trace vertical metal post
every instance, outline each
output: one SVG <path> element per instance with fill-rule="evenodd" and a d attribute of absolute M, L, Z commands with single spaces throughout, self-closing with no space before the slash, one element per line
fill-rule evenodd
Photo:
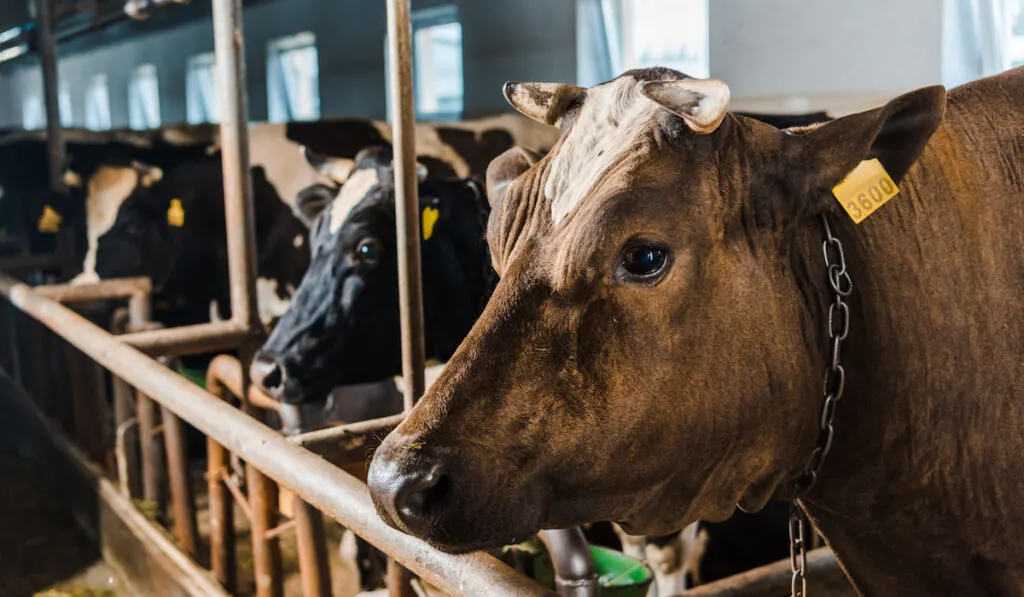
<path fill-rule="evenodd" d="M 166 455 L 175 533 L 175 537 L 183 550 L 195 559 L 198 559 L 199 549 L 198 530 L 191 479 L 188 473 L 188 459 L 182 421 L 169 408 L 161 407 L 165 451 Z"/>
<path fill-rule="evenodd" d="M 162 460 L 159 445 L 156 440 L 155 436 L 157 432 L 157 414 L 156 403 L 142 392 L 138 392 L 136 409 L 139 424 L 140 450 L 142 459 L 143 495 L 143 500 L 156 506 L 158 518 L 163 518 L 164 504 L 161 482 Z"/>
<path fill-rule="evenodd" d="M 393 131 L 394 162 L 396 197 L 396 231 L 398 250 L 399 289 L 405 410 L 409 411 L 425 390 L 424 375 L 425 353 L 423 322 L 422 280 L 418 199 L 418 181 L 416 173 L 414 93 L 412 75 L 412 38 L 410 12 L 410 0 L 387 0 L 389 84 L 392 101 L 390 118 Z M 391 597 L 411 597 L 414 593 L 410 584 L 410 573 L 393 560 L 388 559 L 387 582 Z"/>
<path fill-rule="evenodd" d="M 254 571 L 257 597 L 284 597 L 282 564 L 279 539 L 275 537 L 268 537 L 268 533 L 277 526 L 279 521 L 278 510 L 278 496 L 276 484 L 250 464 L 246 469 L 249 504 L 252 512 L 251 527 Z"/>
<path fill-rule="evenodd" d="M 303 589 L 303 597 L 331 597 L 331 581 L 323 518 L 321 513 L 303 500 L 295 497 L 293 502 L 296 527 L 300 575 Z"/>
<path fill-rule="evenodd" d="M 55 43 L 52 31 L 52 21 L 51 0 L 35 0 L 37 12 L 37 19 L 43 79 L 47 132 L 47 141 L 49 158 L 51 189 L 58 192 L 64 192 L 63 173 L 66 161 L 64 141 L 60 120 L 58 96 L 57 65 Z"/>
<path fill-rule="evenodd" d="M 237 557 L 234 539 L 234 526 L 233 497 L 225 484 L 228 483 L 229 459 L 228 454 L 224 447 L 208 435 L 207 440 L 207 478 L 209 501 L 211 568 L 218 581 L 231 594 L 236 593 Z M 207 377 L 206 387 L 209 392 L 221 400 L 225 400 L 225 389 L 213 372 L 215 364 L 211 364 Z"/>
<path fill-rule="evenodd" d="M 410 0 L 387 0 L 389 80 L 392 103 L 390 116 L 393 130 L 394 160 L 396 184 L 396 227 L 398 242 L 399 292 L 400 297 L 403 375 L 405 384 L 405 408 L 409 410 L 424 391 L 424 366 L 425 356 L 423 322 L 422 282 L 420 250 L 420 234 L 414 127 L 415 121 L 411 41 Z"/>
<path fill-rule="evenodd" d="M 256 275 L 255 223 L 249 162 L 247 100 L 241 0 L 213 0 L 213 18 L 216 59 L 216 73 L 219 85 L 221 114 L 220 137 L 224 178 L 224 193 L 232 320 L 247 325 L 253 330 L 258 323 L 255 285 Z M 244 391 L 241 400 L 246 401 L 248 396 Z"/>

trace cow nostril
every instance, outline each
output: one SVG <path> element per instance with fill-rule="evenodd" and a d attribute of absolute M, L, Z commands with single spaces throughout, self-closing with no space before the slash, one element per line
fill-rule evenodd
<path fill-rule="evenodd" d="M 286 378 L 286 374 L 283 367 L 279 364 L 277 360 L 271 358 L 263 353 L 258 353 L 253 360 L 250 371 L 253 382 L 264 390 L 276 395 L 283 387 Z"/>
<path fill-rule="evenodd" d="M 432 513 L 436 511 L 446 502 L 452 488 L 451 479 L 441 464 L 434 464 L 426 473 L 415 473 L 407 477 L 398 490 L 395 502 L 397 512 L 403 523 L 411 529 L 417 530 L 422 528 Z"/>

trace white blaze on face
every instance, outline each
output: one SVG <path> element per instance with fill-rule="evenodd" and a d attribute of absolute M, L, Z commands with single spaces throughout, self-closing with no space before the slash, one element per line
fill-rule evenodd
<path fill-rule="evenodd" d="M 612 81 L 589 89 L 577 120 L 563 141 L 551 164 L 550 174 L 545 186 L 545 195 L 552 203 L 552 216 L 556 225 L 583 200 L 600 177 L 632 144 L 644 125 L 656 115 L 660 107 L 641 93 L 641 83 L 632 77 L 621 77 Z"/>
<path fill-rule="evenodd" d="M 339 194 L 332 202 L 329 217 L 329 230 L 331 234 L 337 233 L 350 212 L 367 194 L 379 182 L 376 169 L 370 168 L 353 171 L 347 182 L 343 185 Z"/>
<path fill-rule="evenodd" d="M 134 168 L 105 166 L 98 169 L 89 181 L 86 203 L 88 248 L 84 261 L 82 273 L 74 279 L 72 283 L 88 283 L 98 281 L 98 276 L 95 271 L 97 254 L 98 239 L 112 227 L 121 204 L 130 196 L 138 182 L 138 173 Z"/>

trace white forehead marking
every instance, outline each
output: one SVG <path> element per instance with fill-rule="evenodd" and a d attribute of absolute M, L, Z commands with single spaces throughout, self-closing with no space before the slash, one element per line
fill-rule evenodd
<path fill-rule="evenodd" d="M 339 194 L 332 202 L 330 214 L 329 228 L 330 234 L 335 234 L 340 228 L 350 212 L 367 194 L 372 188 L 378 184 L 378 176 L 375 168 L 357 170 L 351 174 L 347 182 L 343 185 Z"/>
<path fill-rule="evenodd" d="M 105 166 L 98 169 L 89 181 L 86 203 L 88 248 L 83 265 L 83 272 L 79 277 L 83 281 L 94 278 L 98 280 L 95 274 L 98 240 L 104 234 L 113 226 L 121 204 L 130 196 L 138 182 L 138 174 L 135 169 L 128 167 L 111 167 Z"/>
<path fill-rule="evenodd" d="M 642 128 L 657 112 L 660 107 L 640 92 L 641 83 L 632 77 L 621 77 L 608 83 L 589 89 L 578 119 L 563 141 L 551 164 L 551 171 L 545 186 L 545 195 L 552 203 L 552 217 L 556 225 L 582 201 L 602 174 L 631 144 Z"/>
<path fill-rule="evenodd" d="M 293 246 L 296 248 L 300 248 L 304 245 L 305 241 L 303 234 L 299 234 L 294 237 L 293 242 Z"/>

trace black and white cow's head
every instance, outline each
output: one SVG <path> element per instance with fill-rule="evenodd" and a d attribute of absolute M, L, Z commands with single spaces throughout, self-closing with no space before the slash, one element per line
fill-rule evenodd
<path fill-rule="evenodd" d="M 252 364 L 253 381 L 282 402 L 298 403 L 324 400 L 332 387 L 378 380 L 401 373 L 400 327 L 395 224 L 394 172 L 389 149 L 362 150 L 355 160 L 327 160 L 308 153 L 311 165 L 335 180 L 336 186 L 316 185 L 301 193 L 296 206 L 311 222 L 311 264 L 287 312 L 281 319 Z M 447 359 L 475 321 L 489 288 L 489 258 L 483 236 L 487 209 L 480 184 L 470 179 L 435 179 L 420 171 L 419 200 L 427 358 Z"/>

